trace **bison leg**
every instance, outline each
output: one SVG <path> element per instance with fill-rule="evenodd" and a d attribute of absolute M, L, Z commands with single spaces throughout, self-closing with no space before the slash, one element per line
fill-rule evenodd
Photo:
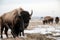
<path fill-rule="evenodd" d="M 15 35 L 13 30 L 11 30 L 11 35 L 12 33 L 13 38 L 15 38 Z"/>
<path fill-rule="evenodd" d="M 22 33 L 23 37 L 24 35 L 24 30 Z"/>
<path fill-rule="evenodd" d="M 8 36 L 7 31 L 8 33 L 8 29 L 9 28 L 5 27 L 5 33 L 8 39 Z"/>
<path fill-rule="evenodd" d="M 21 37 L 21 32 L 19 33 L 20 35 Z"/>
<path fill-rule="evenodd" d="M 43 21 L 43 24 L 45 24 L 45 21 Z"/>
<path fill-rule="evenodd" d="M 12 35 L 15 39 L 15 36 L 13 36 L 13 32 L 11 32 Z"/>
<path fill-rule="evenodd" d="M 1 38 L 3 38 L 2 33 L 3 35 L 4 26 L 2 26 L 1 29 Z"/>
<path fill-rule="evenodd" d="M 56 23 L 57 25 L 59 21 L 56 21 Z"/>
<path fill-rule="evenodd" d="M 19 33 L 21 37 L 21 33 L 22 33 L 22 36 L 24 36 L 24 31 L 21 32 Z"/>
<path fill-rule="evenodd" d="M 15 32 L 18 32 L 13 29 L 11 32 L 14 38 L 18 37 L 18 33 Z"/>
<path fill-rule="evenodd" d="M 21 33 L 22 33 L 23 37 L 24 35 L 24 31 L 21 32 L 19 33 L 21 37 Z"/>
<path fill-rule="evenodd" d="M 53 24 L 53 21 L 50 22 Z"/>

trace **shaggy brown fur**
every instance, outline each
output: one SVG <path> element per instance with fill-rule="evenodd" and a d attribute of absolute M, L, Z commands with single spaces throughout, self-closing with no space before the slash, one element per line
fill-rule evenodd
<path fill-rule="evenodd" d="M 2 18 L 2 23 L 3 23 L 1 27 L 1 37 L 2 39 L 2 34 L 4 27 L 5 29 L 5 33 L 8 38 L 8 36 L 7 32 L 9 27 L 11 30 L 11 32 L 13 36 L 14 37 L 18 36 L 20 30 L 21 33 L 22 31 L 24 36 L 24 29 L 26 26 L 26 29 L 29 23 L 29 19 L 30 20 L 32 14 L 28 14 L 30 13 L 27 11 L 22 10 L 24 9 L 16 9 L 10 12 L 8 12 L 1 16 Z M 16 30 L 16 28 L 17 28 L 17 29 Z"/>

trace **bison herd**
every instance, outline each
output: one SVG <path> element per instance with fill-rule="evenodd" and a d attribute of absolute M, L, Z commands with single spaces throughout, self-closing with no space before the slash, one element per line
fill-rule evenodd
<path fill-rule="evenodd" d="M 46 16 L 43 21 L 43 24 L 48 24 L 52 23 L 53 25 L 54 20 L 57 25 L 59 22 L 59 17 L 55 17 L 55 20 L 53 17 L 47 16 Z"/>
<path fill-rule="evenodd" d="M 7 33 L 9 28 L 10 30 L 11 28 L 11 33 L 14 38 L 19 36 L 18 35 L 22 36 L 21 35 L 21 32 L 24 37 L 24 29 L 26 29 L 29 24 L 29 22 L 33 13 L 33 12 L 32 10 L 30 15 L 29 12 L 24 10 L 24 9 L 20 8 L 16 9 L 15 9 L 9 12 L 5 13 L 1 16 L 0 15 L 0 20 L 1 32 L 1 38 L 3 38 L 2 33 L 3 35 L 3 30 L 5 29 L 4 33 L 5 33 L 8 39 L 8 33 Z M 53 18 L 49 16 L 48 16 L 44 18 L 43 23 L 44 24 L 50 23 L 48 24 L 53 23 L 54 19 L 55 18 Z M 59 22 L 59 17 L 56 17 L 55 20 L 56 24 Z"/>

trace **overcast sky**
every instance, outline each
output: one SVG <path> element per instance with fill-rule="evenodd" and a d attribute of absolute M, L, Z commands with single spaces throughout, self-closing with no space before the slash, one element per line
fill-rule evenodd
<path fill-rule="evenodd" d="M 50 16 L 48 15 L 53 16 L 60 16 L 60 0 L 0 0 L 0 14 L 2 14 L 11 10 L 21 7 L 26 10 L 30 12 L 32 9 L 34 13 L 33 12 L 33 16 Z"/>

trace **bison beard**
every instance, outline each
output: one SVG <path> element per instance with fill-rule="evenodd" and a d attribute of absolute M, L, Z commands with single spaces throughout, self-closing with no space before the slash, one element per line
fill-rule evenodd
<path fill-rule="evenodd" d="M 13 36 L 14 38 L 19 35 L 19 33 L 24 31 L 24 24 L 22 23 L 24 23 L 22 18 L 23 17 L 19 16 L 14 19 L 15 21 L 14 20 L 14 25 L 13 30 L 14 28 L 13 32 Z M 17 20 L 16 21 L 16 19 L 17 19 Z"/>

